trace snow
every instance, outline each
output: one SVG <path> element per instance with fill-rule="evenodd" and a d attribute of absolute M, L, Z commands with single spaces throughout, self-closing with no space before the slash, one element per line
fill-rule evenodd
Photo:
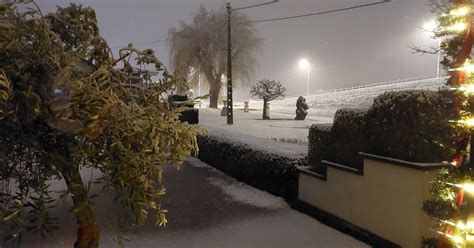
<path fill-rule="evenodd" d="M 264 191 L 257 189 L 239 181 L 233 178 L 226 177 L 224 173 L 210 166 L 196 158 L 190 157 L 188 160 L 194 168 L 205 168 L 219 175 L 219 177 L 214 176 L 206 178 L 210 184 L 215 186 L 221 189 L 223 193 L 230 197 L 234 201 L 260 208 L 263 208 L 272 210 L 288 208 L 289 206 L 283 198 L 274 196 Z"/>
<path fill-rule="evenodd" d="M 331 92 L 324 92 L 307 96 L 305 96 L 307 102 L 310 108 L 308 116 L 333 117 L 334 113 L 341 108 L 367 108 L 371 106 L 374 98 L 383 93 L 389 91 L 412 90 L 436 90 L 444 86 L 446 81 L 446 77 L 441 78 L 433 78 L 408 81 L 404 81 L 393 83 L 384 83 L 366 86 L 362 88 L 356 88 L 341 91 Z M 292 114 L 294 115 L 296 107 L 295 106 L 298 96 L 284 98 L 283 100 L 270 101 L 270 111 L 274 112 Z M 252 109 L 261 109 L 263 104 L 261 101 L 251 101 L 248 106 Z M 237 103 L 237 106 L 243 106 L 243 103 Z"/>
<path fill-rule="evenodd" d="M 444 86 L 447 77 L 441 78 L 434 78 L 406 81 L 401 81 L 394 83 L 383 83 L 346 90 L 333 92 L 325 92 L 306 96 L 307 102 L 310 107 L 308 115 L 304 121 L 294 121 L 296 107 L 295 107 L 297 96 L 270 102 L 270 114 L 271 120 L 262 120 L 262 101 L 251 101 L 249 104 L 250 112 L 243 112 L 244 102 L 236 102 L 234 106 L 234 120 L 233 125 L 227 125 L 225 116 L 220 116 L 220 110 L 205 108 L 200 108 L 200 125 L 212 132 L 224 132 L 237 138 L 241 135 L 249 135 L 266 139 L 270 139 L 274 138 L 279 139 L 297 139 L 303 141 L 307 141 L 308 131 L 313 124 L 325 124 L 332 123 L 335 112 L 339 109 L 344 108 L 349 108 L 366 109 L 371 106 L 375 97 L 388 91 L 413 90 L 436 90 Z M 264 147 L 264 144 L 258 144 Z"/>
<path fill-rule="evenodd" d="M 229 248 L 248 247 L 270 247 L 274 248 L 297 247 L 305 248 L 316 247 L 370 247 L 362 242 L 327 226 L 308 216 L 287 207 L 281 199 L 243 184 L 212 168 L 208 165 L 195 158 L 189 158 L 179 170 L 172 166 L 165 167 L 164 176 L 167 189 L 167 194 L 160 199 L 160 203 L 169 210 L 168 215 L 169 224 L 164 228 L 159 228 L 154 225 L 153 221 L 149 221 L 135 233 L 125 233 L 131 240 L 125 243 L 125 247 L 143 248 L 160 247 L 178 248 L 183 247 L 207 247 L 212 248 L 225 247 Z M 54 247 L 72 247 L 77 233 L 75 221 L 71 209 L 69 198 L 66 204 L 50 210 L 59 218 L 60 229 L 51 237 L 44 239 L 39 236 L 28 233 L 22 237 L 21 247 L 49 248 Z M 123 210 L 120 205 L 112 201 L 113 194 L 104 193 L 103 197 L 95 198 L 94 210 L 101 230 L 101 236 L 100 247 L 118 247 L 114 240 L 114 231 L 107 225 L 111 222 L 110 216 L 123 216 Z M 54 188 L 63 186 L 61 181 L 54 181 Z M 101 176 L 98 172 L 94 170 L 93 177 Z M 2 242 L 0 239 L 0 247 L 7 247 Z M 100 185 L 95 189 L 100 191 Z M 108 210 L 105 205 L 111 206 Z"/>
<path fill-rule="evenodd" d="M 285 200 L 279 197 L 276 197 L 268 193 L 249 186 L 248 185 L 231 178 L 226 180 L 223 180 L 217 177 L 209 177 L 207 179 L 211 185 L 218 187 L 227 195 L 231 197 L 234 201 L 239 202 L 260 208 L 270 209 L 271 210 L 288 208 L 288 205 Z"/>
<path fill-rule="evenodd" d="M 288 208 L 289 206 L 283 198 L 272 195 L 264 191 L 257 189 L 239 181 L 233 178 L 228 177 L 222 172 L 210 166 L 198 159 L 194 157 L 190 157 L 186 160 L 189 161 L 192 166 L 196 168 L 204 168 L 220 176 L 212 176 L 207 178 L 207 180 L 210 184 L 215 186 L 221 189 L 223 193 L 230 197 L 234 201 L 242 203 L 256 207 L 261 208 L 272 210 Z"/>
<path fill-rule="evenodd" d="M 241 133 L 231 132 L 225 129 L 217 128 L 207 127 L 208 132 L 207 136 L 213 136 L 217 137 L 217 140 L 226 141 L 234 144 L 237 146 L 247 146 L 253 149 L 256 149 L 264 152 L 270 154 L 277 156 L 283 156 L 297 158 L 302 158 L 306 155 L 307 151 L 307 147 L 303 145 L 298 145 L 281 142 L 260 138 L 254 136 Z"/>

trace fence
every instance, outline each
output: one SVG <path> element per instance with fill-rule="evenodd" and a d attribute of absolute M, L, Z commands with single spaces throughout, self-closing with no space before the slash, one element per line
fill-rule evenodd
<path fill-rule="evenodd" d="M 340 88 L 325 90 L 320 90 L 315 92 L 311 92 L 308 94 L 313 95 L 324 94 L 326 93 L 341 92 L 353 90 L 358 89 L 369 88 L 373 87 L 389 85 L 394 84 L 409 82 L 421 80 L 436 79 L 436 76 L 422 76 L 418 77 L 408 78 L 388 81 L 376 83 L 372 83 L 360 84 L 355 86 L 351 86 Z M 306 94 L 298 94 L 300 95 L 296 95 L 286 96 L 286 98 L 296 98 L 303 95 L 303 96 Z M 440 77 L 440 79 L 444 79 L 447 77 Z"/>

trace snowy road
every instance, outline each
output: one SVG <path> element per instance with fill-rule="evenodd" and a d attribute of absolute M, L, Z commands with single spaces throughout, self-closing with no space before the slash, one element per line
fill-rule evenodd
<path fill-rule="evenodd" d="M 229 177 L 195 158 L 191 158 L 178 170 L 173 167 L 167 167 L 165 171 L 167 194 L 161 201 L 164 207 L 169 209 L 168 219 L 170 224 L 165 228 L 158 228 L 151 223 L 146 223 L 137 234 L 129 234 L 131 241 L 126 243 L 125 247 L 141 248 L 162 247 L 178 248 L 185 247 L 225 248 L 260 247 L 284 248 L 291 247 L 333 247 L 337 248 L 354 247 L 368 247 L 367 245 L 320 223 L 312 218 L 289 208 L 284 200 L 239 182 Z M 75 237 L 75 224 L 71 213 L 66 210 L 70 203 L 65 202 L 65 206 L 56 210 L 61 220 L 61 228 L 53 237 L 45 239 L 29 235 L 25 236 L 21 247 L 49 248 L 60 247 L 72 247 Z M 108 197 L 102 197 L 99 204 L 95 204 L 95 209 L 102 232 L 100 247 L 119 247 L 114 241 L 110 228 L 107 227 L 108 219 L 116 219 L 122 215 L 119 207 L 110 203 Z M 107 210 L 103 206 L 107 201 L 111 209 Z"/>

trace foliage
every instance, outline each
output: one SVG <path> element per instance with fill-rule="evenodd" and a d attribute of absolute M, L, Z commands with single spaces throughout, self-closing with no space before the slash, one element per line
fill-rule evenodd
<path fill-rule="evenodd" d="M 335 148 L 329 150 L 330 152 L 328 155 L 330 161 L 342 164 L 359 170 L 362 169 L 363 161 L 359 154 L 359 152 L 363 151 L 364 143 L 363 131 L 365 123 L 365 116 L 367 112 L 367 109 L 339 109 L 335 114 L 334 119 L 334 123 L 331 129 L 331 136 L 333 143 L 330 145 Z"/>
<path fill-rule="evenodd" d="M 318 172 L 325 172 L 324 168 L 320 162 L 326 158 L 327 149 L 331 149 L 331 134 L 332 124 L 314 124 L 309 128 L 308 143 L 308 163 Z"/>
<path fill-rule="evenodd" d="M 453 134 L 454 143 L 449 148 L 453 152 L 449 168 L 441 171 L 439 176 L 432 181 L 430 191 L 433 198 L 424 202 L 423 210 L 437 222 L 435 227 L 440 234 L 436 242 L 437 247 L 472 247 L 474 243 L 472 239 L 473 227 L 472 219 L 473 203 L 472 192 L 463 185 L 470 185 L 474 180 L 473 176 L 474 154 L 469 154 L 468 149 L 469 141 L 471 153 L 474 151 L 472 147 L 473 143 L 472 126 L 467 120 L 473 120 L 474 106 L 474 101 L 469 88 L 474 82 L 474 77 L 468 68 L 473 66 L 470 61 L 474 38 L 472 31 L 472 15 L 474 8 L 472 0 L 452 0 L 445 4 L 436 0 L 432 0 L 433 11 L 438 17 L 438 26 L 434 31 L 436 38 L 442 39 L 441 48 L 445 58 L 441 62 L 449 72 L 450 76 L 446 85 L 453 91 L 449 94 L 450 104 L 450 110 L 453 114 L 447 115 L 450 119 L 451 129 L 459 129 L 460 131 Z M 436 114 L 434 120 L 440 121 Z M 442 121 L 437 125 L 446 125 Z"/>
<path fill-rule="evenodd" d="M 400 159 L 415 162 L 439 162 L 448 160 L 453 156 L 454 152 L 453 148 L 454 140 L 457 130 L 449 122 L 451 119 L 457 117 L 452 114 L 449 95 L 448 92 L 422 91 L 400 91 L 398 92 L 387 92 L 377 97 L 367 114 L 366 121 L 365 134 L 366 144 L 365 148 L 366 152 Z"/>
<path fill-rule="evenodd" d="M 363 145 L 364 141 L 362 133 L 363 132 L 366 109 L 339 109 L 334 116 L 334 125 L 314 125 L 310 128 L 309 137 L 308 158 L 311 165 L 317 169 L 321 169 L 321 160 L 327 160 L 333 162 L 342 164 L 346 166 L 360 170 L 362 167 L 362 160 L 359 155 L 359 152 L 363 151 Z"/>
<path fill-rule="evenodd" d="M 162 184 L 162 167 L 167 163 L 180 164 L 192 152 L 197 150 L 196 135 L 200 131 L 196 126 L 178 122 L 181 108 L 171 108 L 166 99 L 168 91 L 173 88 L 184 88 L 184 81 L 171 75 L 155 56 L 152 50 L 138 50 L 129 46 L 120 50 L 120 58 L 114 59 L 105 40 L 100 36 L 94 10 L 74 4 L 44 16 L 34 3 L 29 1 L 18 1 L 18 3 L 0 3 L 0 212 L 0 225 L 9 227 L 9 237 L 19 239 L 25 230 L 46 234 L 57 228 L 50 209 L 56 205 L 49 189 L 50 180 L 64 179 L 68 187 L 64 194 L 72 198 L 78 225 L 78 237 L 75 247 L 98 247 L 99 233 L 90 204 L 91 198 L 79 173 L 80 169 L 88 168 L 100 171 L 102 176 L 95 182 L 101 184 L 104 192 L 115 192 L 118 201 L 131 209 L 138 225 L 143 224 L 149 214 L 154 215 L 157 224 L 166 225 L 165 211 L 156 199 L 166 192 Z M 132 58 L 138 66 L 151 66 L 161 72 L 159 82 L 155 84 L 131 83 Z"/>
<path fill-rule="evenodd" d="M 262 79 L 264 80 L 258 80 L 256 84 L 253 85 L 252 84 L 250 94 L 251 92 L 252 96 L 256 96 L 263 100 L 268 102 L 274 100 L 283 99 L 285 96 L 286 87 L 283 87 L 281 83 L 274 80 Z"/>
<path fill-rule="evenodd" d="M 245 135 L 241 142 L 225 134 L 212 132 L 212 134 L 198 135 L 198 142 L 200 150 L 198 155 L 200 160 L 207 163 L 232 176 L 241 181 L 260 189 L 282 197 L 291 202 L 297 200 L 297 185 L 298 175 L 296 170 L 296 166 L 305 164 L 304 150 L 298 155 L 290 155 L 279 152 L 280 146 L 296 146 L 291 144 L 282 144 L 281 142 L 268 140 Z M 261 146 L 265 143 L 265 147 Z"/>
<path fill-rule="evenodd" d="M 278 138 L 272 137 L 271 140 L 276 141 L 287 143 L 301 145 L 308 145 L 308 141 L 306 139 L 296 138 Z"/>
<path fill-rule="evenodd" d="M 286 88 L 282 86 L 282 84 L 273 80 L 264 79 L 262 80 L 258 80 L 256 84 L 252 85 L 250 93 L 254 96 L 256 96 L 263 100 L 263 119 L 270 119 L 268 111 L 268 102 L 273 100 L 284 99 L 285 95 Z"/>
<path fill-rule="evenodd" d="M 170 42 L 170 51 L 172 63 L 175 69 L 181 71 L 186 75 L 190 76 L 191 81 L 197 81 L 198 75 L 204 75 L 210 87 L 210 107 L 216 108 L 219 94 L 222 86 L 221 77 L 226 74 L 227 66 L 227 32 L 226 25 L 228 16 L 226 8 L 221 8 L 217 11 L 211 10 L 210 12 L 201 6 L 200 10 L 193 18 L 192 23 L 187 24 L 183 22 L 176 28 L 170 29 L 168 33 Z M 262 43 L 262 39 L 258 37 L 257 33 L 253 25 L 246 16 L 238 12 L 233 12 L 231 18 L 232 28 L 231 32 L 232 36 L 232 47 L 233 79 L 243 81 L 249 81 L 250 77 L 253 73 L 257 62 L 255 56 Z"/>

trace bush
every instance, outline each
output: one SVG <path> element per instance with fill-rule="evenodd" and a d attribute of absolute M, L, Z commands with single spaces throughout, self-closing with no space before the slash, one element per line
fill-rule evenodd
<path fill-rule="evenodd" d="M 417 91 L 409 91 L 387 92 L 377 97 L 366 116 L 366 123 L 364 128 L 365 144 L 365 151 L 369 153 L 401 159 L 416 162 L 437 162 L 451 159 L 454 153 L 454 146 L 453 139 L 456 135 L 455 127 L 448 122 L 452 120 L 458 119 L 453 113 L 451 104 L 448 96 L 449 92 L 445 91 L 436 92 L 419 90 Z"/>
<path fill-rule="evenodd" d="M 211 134 L 202 135 L 198 136 L 199 156 L 200 160 L 209 164 L 241 181 L 260 189 L 284 198 L 291 203 L 297 199 L 297 184 L 298 176 L 296 168 L 297 165 L 302 165 L 306 162 L 305 153 L 306 147 L 298 145 L 279 142 L 245 135 L 233 136 L 229 133 L 213 130 Z"/>
<path fill-rule="evenodd" d="M 363 160 L 359 154 L 364 148 L 363 130 L 364 126 L 365 116 L 367 109 L 339 109 L 335 114 L 334 121 L 334 125 L 332 126 L 331 133 L 332 145 L 333 149 L 329 149 L 328 154 L 328 160 L 334 162 L 342 164 L 355 169 L 361 170 L 363 165 Z"/>
<path fill-rule="evenodd" d="M 331 132 L 332 124 L 314 124 L 309 128 L 308 143 L 308 163 L 316 169 L 316 171 L 320 173 L 324 172 L 324 169 L 321 164 L 321 160 L 327 159 L 327 152 L 330 148 L 331 140 Z"/>
<path fill-rule="evenodd" d="M 320 165 L 321 160 L 326 160 L 344 165 L 358 170 L 362 169 L 362 158 L 360 158 L 359 153 L 363 148 L 363 131 L 366 109 L 341 109 L 336 112 L 333 125 L 329 124 L 315 124 L 310 128 L 308 140 L 308 158 L 309 164 L 313 165 L 317 171 L 321 173 L 324 172 L 324 167 Z"/>

